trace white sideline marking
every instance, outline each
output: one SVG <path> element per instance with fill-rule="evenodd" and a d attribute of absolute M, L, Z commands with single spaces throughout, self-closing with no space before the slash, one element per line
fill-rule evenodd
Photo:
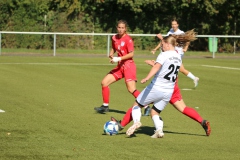
<path fill-rule="evenodd" d="M 208 65 L 201 65 L 205 67 L 218 68 L 226 69 L 235 70 L 240 70 L 240 68 L 236 68 L 228 67 L 214 66 Z"/>
<path fill-rule="evenodd" d="M 5 111 L 0 109 L 0 113 L 4 113 Z"/>
<path fill-rule="evenodd" d="M 180 89 L 183 90 L 191 90 L 193 89 L 182 88 L 184 89 Z"/>

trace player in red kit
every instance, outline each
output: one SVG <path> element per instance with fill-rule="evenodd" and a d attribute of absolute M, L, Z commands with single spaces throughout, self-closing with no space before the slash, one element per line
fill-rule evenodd
<path fill-rule="evenodd" d="M 171 98 L 169 102 L 179 111 L 185 115 L 191 118 L 201 124 L 206 133 L 207 136 L 209 136 L 211 132 L 210 124 L 209 121 L 205 120 L 199 115 L 197 111 L 194 110 L 194 109 L 187 106 L 186 105 L 183 100 L 181 95 L 180 90 L 176 81 L 174 88 L 174 90 Z M 117 121 L 114 117 L 111 117 L 111 120 L 114 121 L 118 122 L 120 130 L 128 124 L 133 120 L 132 115 L 132 113 L 133 107 L 132 107 L 128 109 L 128 110 L 121 121 Z M 131 135 L 134 131 L 137 128 L 141 126 L 139 125 L 140 126 L 133 125 L 133 132 L 130 126 L 130 130 L 128 130 L 126 134 L 129 135 Z M 144 61 L 149 65 L 154 66 L 155 62 L 156 61 L 149 60 Z M 153 134 L 155 135 L 151 137 L 154 138 L 159 138 L 163 137 L 163 133 L 162 136 L 158 136 L 158 134 Z M 182 65 L 180 68 L 180 73 L 183 69 L 184 71 L 184 67 Z M 163 125 L 163 122 L 162 123 Z"/>
<path fill-rule="evenodd" d="M 109 110 L 109 103 L 110 91 L 109 86 L 113 83 L 123 78 L 125 78 L 125 82 L 128 90 L 135 98 L 139 95 L 140 92 L 136 89 L 136 80 L 137 82 L 136 73 L 136 66 L 134 60 L 133 62 L 134 50 L 134 44 L 131 37 L 126 33 L 127 29 L 127 22 L 124 20 L 119 20 L 117 24 L 117 28 L 118 34 L 114 35 L 112 38 L 112 48 L 109 54 L 110 62 L 113 63 L 117 63 L 117 66 L 106 75 L 103 79 L 101 83 L 102 89 L 102 93 L 103 103 L 100 107 L 96 107 L 94 108 L 97 112 L 101 113 L 108 112 Z M 115 52 L 117 52 L 117 57 L 113 57 Z"/>
<path fill-rule="evenodd" d="M 200 124 L 202 124 L 201 125 L 206 133 L 207 137 L 208 136 L 211 134 L 211 130 L 209 121 L 205 120 L 199 115 L 197 111 L 190 107 L 186 106 L 186 105 L 183 100 L 181 95 L 180 90 L 178 86 L 178 81 L 176 81 L 174 88 L 174 90 L 170 101 L 169 101 L 178 111 L 194 120 Z M 111 120 L 114 121 L 118 122 L 120 130 L 121 130 L 128 124 L 132 121 L 132 107 L 128 109 L 128 110 L 121 121 L 116 120 L 114 117 L 111 117 Z M 153 66 L 155 62 L 151 60 L 146 60 L 145 62 L 150 65 Z M 181 66 L 180 69 L 181 71 Z"/>

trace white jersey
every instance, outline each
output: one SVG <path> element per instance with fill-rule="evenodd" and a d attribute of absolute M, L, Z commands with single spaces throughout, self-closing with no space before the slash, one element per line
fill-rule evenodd
<path fill-rule="evenodd" d="M 175 82 L 177 78 L 178 72 L 182 62 L 181 57 L 176 51 L 165 51 L 167 52 L 162 52 L 157 58 L 156 63 L 160 63 L 161 64 L 161 68 L 159 70 L 155 75 L 151 82 L 139 95 L 136 100 L 140 105 L 145 106 L 151 103 L 153 103 L 155 107 L 159 110 L 163 110 L 168 103 L 171 98 L 174 88 Z"/>
<path fill-rule="evenodd" d="M 172 29 L 171 28 L 167 34 L 167 36 L 171 34 L 180 35 L 180 34 L 184 34 L 184 31 L 183 31 L 179 29 L 176 31 L 175 31 Z M 184 54 L 183 49 L 182 47 L 175 46 L 175 48 L 177 51 L 181 56 L 181 58 Z"/>
<path fill-rule="evenodd" d="M 153 84 L 158 87 L 159 87 L 163 90 L 170 90 L 174 88 L 175 82 L 176 81 L 178 72 L 182 62 L 180 55 L 175 51 L 168 51 L 160 53 L 156 60 L 156 63 L 160 63 L 162 65 L 160 70 L 157 72 L 152 80 L 152 84 Z"/>

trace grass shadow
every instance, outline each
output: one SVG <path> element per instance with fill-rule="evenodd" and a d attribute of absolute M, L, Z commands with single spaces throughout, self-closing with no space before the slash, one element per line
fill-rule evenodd
<path fill-rule="evenodd" d="M 113 112 L 121 114 L 125 114 L 127 112 L 124 111 L 112 109 L 109 109 L 109 112 Z"/>
<path fill-rule="evenodd" d="M 139 134 L 144 134 L 150 136 L 154 134 L 155 127 L 143 126 L 141 127 L 134 133 Z M 164 133 L 167 134 L 175 134 L 184 135 L 199 136 L 207 136 L 205 135 L 197 134 L 187 133 L 181 132 L 177 132 L 166 130 L 164 130 Z M 135 137 L 137 136 L 133 134 L 131 137 Z"/>
<path fill-rule="evenodd" d="M 97 112 L 95 109 L 95 113 L 98 114 L 106 114 L 110 112 L 113 112 L 121 114 L 125 114 L 127 112 L 118 110 L 113 109 L 109 109 L 109 112 Z"/>

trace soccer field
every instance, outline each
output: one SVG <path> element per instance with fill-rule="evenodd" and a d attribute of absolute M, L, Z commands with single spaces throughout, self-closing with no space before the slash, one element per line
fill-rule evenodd
<path fill-rule="evenodd" d="M 103 124 L 113 116 L 121 120 L 126 110 L 134 103 L 134 97 L 128 93 L 123 80 L 110 86 L 111 91 L 110 104 L 110 112 L 103 114 L 97 114 L 92 108 L 102 105 L 101 88 L 101 80 L 115 65 L 108 63 L 108 57 L 62 57 L 0 56 L 0 62 L 0 140 L 0 159 L 6 160 L 11 159 L 64 159 L 95 160 L 116 159 L 149 160 L 153 159 L 166 160 L 195 160 L 212 159 L 216 160 L 239 159 L 240 155 L 238 133 L 240 133 L 240 125 L 239 121 L 240 113 L 240 100 L 239 96 L 240 86 L 239 82 L 240 74 L 240 59 L 213 59 L 209 58 L 193 59 L 184 58 L 183 63 L 187 69 L 200 78 L 198 87 L 194 89 L 192 80 L 179 73 L 179 86 L 184 100 L 187 105 L 197 110 L 203 118 L 210 121 L 212 132 L 208 138 L 201 125 L 180 113 L 169 104 L 161 114 L 164 122 L 164 139 L 155 139 L 149 138 L 154 132 L 154 124 L 149 116 L 141 118 L 143 126 L 131 138 L 124 136 L 128 126 L 116 136 L 103 135 Z M 155 58 L 154 56 L 134 58 L 137 65 L 137 75 L 139 82 L 149 72 L 150 67 L 144 63 L 144 59 Z M 147 84 L 142 84 L 138 82 L 136 87 L 141 91 Z"/>

